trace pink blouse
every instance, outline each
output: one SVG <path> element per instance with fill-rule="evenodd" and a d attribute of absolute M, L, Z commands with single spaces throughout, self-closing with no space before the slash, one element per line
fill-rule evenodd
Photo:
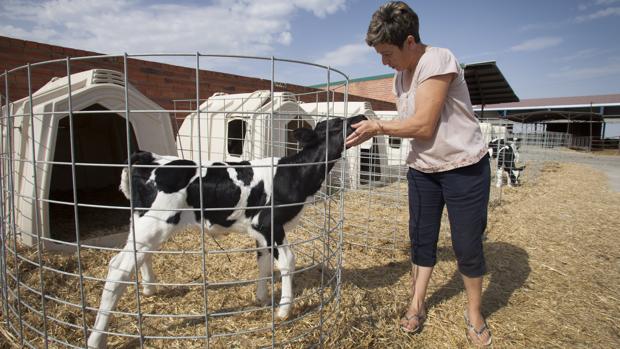
<path fill-rule="evenodd" d="M 484 141 L 478 121 L 474 114 L 463 70 L 452 53 L 447 49 L 428 46 L 419 61 L 414 73 L 410 87 L 408 91 L 403 90 L 403 75 L 401 71 L 394 75 L 394 92 L 397 98 L 397 109 L 400 118 L 414 117 L 415 107 L 415 93 L 418 86 L 427 79 L 434 76 L 452 73 L 456 74 L 449 87 L 448 93 L 434 134 L 431 139 L 425 140 L 411 139 L 411 149 L 406 163 L 411 167 L 422 172 L 431 173 L 445 171 L 477 163 L 487 152 L 487 147 Z"/>

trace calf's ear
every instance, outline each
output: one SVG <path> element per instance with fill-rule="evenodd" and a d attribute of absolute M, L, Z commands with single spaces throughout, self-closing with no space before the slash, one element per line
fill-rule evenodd
<path fill-rule="evenodd" d="M 361 114 L 357 114 L 359 115 L 353 116 L 348 118 L 349 124 L 352 125 L 356 124 L 360 122 L 368 119 L 365 115 Z"/>
<path fill-rule="evenodd" d="M 303 146 L 305 146 L 316 142 L 318 138 L 318 137 L 317 133 L 313 130 L 308 128 L 299 128 L 293 131 L 296 140 Z"/>

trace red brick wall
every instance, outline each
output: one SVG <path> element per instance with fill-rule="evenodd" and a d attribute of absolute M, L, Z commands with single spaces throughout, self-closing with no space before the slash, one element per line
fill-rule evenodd
<path fill-rule="evenodd" d="M 43 65 L 34 65 L 38 62 L 60 59 L 99 55 L 98 53 L 23 40 L 0 36 L 0 73 L 31 63 L 31 88 L 33 93 L 55 76 L 62 77 L 67 75 L 67 60 Z M 195 70 L 191 68 L 135 59 L 128 59 L 128 81 L 142 93 L 167 110 L 173 110 L 173 100 L 195 98 Z M 267 80 L 211 71 L 200 70 L 200 98 L 207 98 L 216 92 L 237 93 L 251 92 L 262 89 L 270 89 L 271 81 Z M 111 58 L 98 58 L 94 60 L 79 60 L 71 61 L 71 74 L 96 68 L 123 71 L 123 57 L 113 57 Z M 21 69 L 8 75 L 8 94 L 12 102 L 28 95 L 27 69 Z M 354 95 L 350 92 L 349 101 L 370 101 L 375 110 L 394 109 L 393 103 Z M 317 89 L 284 83 L 276 85 L 276 91 L 288 91 L 294 93 L 303 93 L 317 91 Z M 6 88 L 3 75 L 0 84 L 0 95 L 6 95 Z M 316 95 L 309 95 L 308 102 L 316 101 Z M 318 98 L 324 98 L 325 94 L 320 94 Z M 342 95 L 335 98 L 342 101 Z"/>
<path fill-rule="evenodd" d="M 350 80 L 348 90 L 348 94 L 386 102 L 388 104 L 380 104 L 380 109 L 373 106 L 373 110 L 395 110 L 395 105 L 396 99 L 392 92 L 393 88 L 393 75 L 390 76 L 387 74 L 376 77 L 371 77 L 367 79 L 361 79 L 361 81 Z M 344 86 L 339 86 L 333 89 L 339 92 L 344 92 Z"/>
<path fill-rule="evenodd" d="M 392 76 L 387 78 L 384 78 L 354 82 L 350 82 L 349 87 L 349 94 L 385 101 L 391 103 L 395 103 L 396 99 L 392 92 L 393 88 L 392 86 L 393 82 Z M 391 109 L 381 109 L 384 110 L 395 110 L 393 105 Z"/>

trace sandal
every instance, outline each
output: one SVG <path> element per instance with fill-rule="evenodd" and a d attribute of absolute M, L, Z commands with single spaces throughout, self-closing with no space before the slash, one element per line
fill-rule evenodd
<path fill-rule="evenodd" d="M 426 314 L 417 313 L 410 316 L 407 316 L 407 315 L 406 311 L 402 318 L 401 316 L 401 322 L 404 318 L 407 322 L 408 325 L 412 319 L 417 321 L 417 325 L 416 327 L 412 329 L 408 328 L 405 326 L 401 325 L 400 327 L 403 332 L 411 334 L 415 334 L 421 331 L 421 330 L 426 319 Z"/>
<path fill-rule="evenodd" d="M 470 322 L 468 316 L 467 310 L 464 311 L 464 316 L 467 328 L 466 334 L 469 341 L 474 345 L 478 347 L 485 347 L 491 345 L 492 341 L 492 335 L 490 330 L 485 320 L 483 320 L 483 324 L 479 330 L 476 330 L 474 326 Z M 488 334 L 488 338 L 486 342 L 483 342 L 482 336 L 486 331 Z"/>

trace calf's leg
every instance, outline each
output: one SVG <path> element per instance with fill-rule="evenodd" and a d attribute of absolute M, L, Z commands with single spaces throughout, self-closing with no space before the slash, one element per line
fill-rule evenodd
<path fill-rule="evenodd" d="M 278 313 L 277 312 L 278 317 L 284 319 L 288 317 L 293 303 L 293 276 L 295 269 L 295 257 L 286 239 L 283 238 L 282 245 L 278 246 L 278 252 L 277 266 L 281 273 L 282 280 L 281 287 L 281 296 Z"/>
<path fill-rule="evenodd" d="M 152 253 L 144 253 L 143 263 L 140 268 L 140 272 L 142 277 L 142 283 L 143 291 L 142 291 L 145 296 L 149 296 L 153 295 L 156 291 L 156 287 L 155 285 L 156 281 L 156 277 L 152 267 Z"/>
<path fill-rule="evenodd" d="M 102 293 L 100 303 L 95 322 L 87 342 L 88 348 L 105 348 L 107 336 L 104 332 L 108 326 L 111 314 L 127 287 L 135 270 L 137 261 L 137 267 L 146 272 L 146 279 L 153 283 L 154 277 L 150 263 L 150 255 L 145 252 L 158 250 L 162 242 L 166 240 L 172 231 L 172 225 L 162 224 L 160 218 L 145 215 L 141 217 L 135 214 L 133 228 L 136 234 L 130 232 L 127 242 L 122 251 L 112 258 L 109 264 L 108 272 Z M 149 261 L 149 265 L 144 268 L 142 266 L 145 259 Z M 135 236 L 135 253 L 134 250 L 134 234 Z"/>

